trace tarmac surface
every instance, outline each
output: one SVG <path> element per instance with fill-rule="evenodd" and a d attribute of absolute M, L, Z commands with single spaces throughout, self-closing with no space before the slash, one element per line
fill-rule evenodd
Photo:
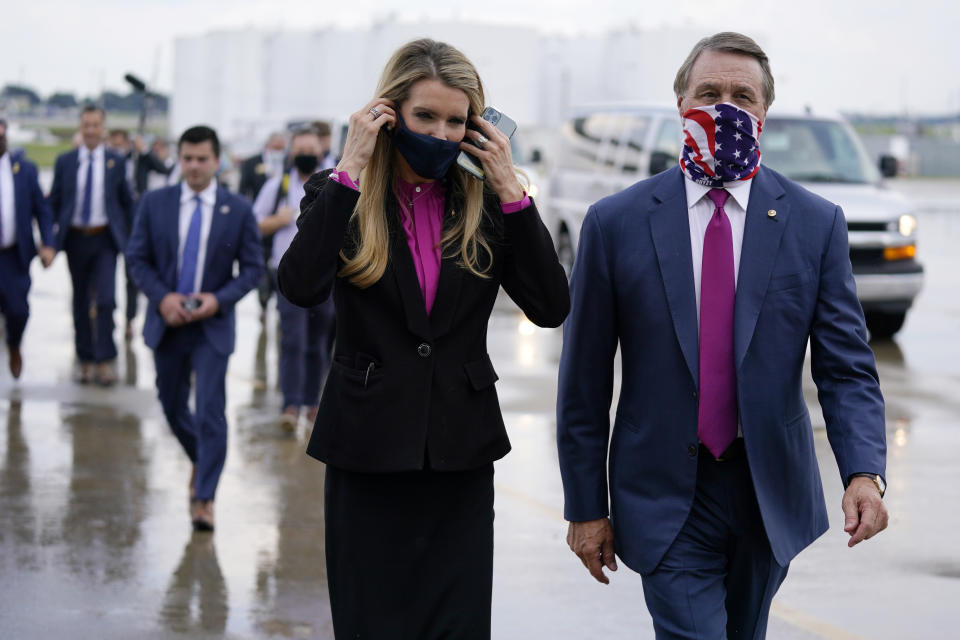
<path fill-rule="evenodd" d="M 20 381 L 10 380 L 4 347 L 0 351 L 0 639 L 65 638 L 332 638 L 323 551 L 323 465 L 304 455 L 309 428 L 302 418 L 296 434 L 285 433 L 277 421 L 281 408 L 276 375 L 277 343 L 275 310 L 261 323 L 256 299 L 251 294 L 238 306 L 238 344 L 228 372 L 229 451 L 217 498 L 217 532 L 193 535 L 187 512 L 188 461 L 168 429 L 156 398 L 152 355 L 138 335 L 122 349 L 117 365 L 121 383 L 112 389 L 74 385 L 69 280 L 62 255 L 48 272 L 34 264 L 31 318 L 24 341 L 24 373 Z M 896 341 L 874 344 L 887 405 L 889 530 L 854 549 L 847 549 L 840 508 L 841 484 L 825 433 L 812 382 L 806 384 L 832 529 L 797 558 L 773 605 L 769 638 L 885 639 L 958 637 L 955 608 L 960 599 L 960 498 L 960 339 L 960 181 L 904 181 L 899 185 L 919 202 L 919 257 L 926 267 L 926 284 Z M 567 548 L 555 444 L 554 404 L 561 332 L 535 328 L 508 304 L 501 304 L 490 324 L 489 350 L 500 377 L 497 388 L 515 450 L 496 466 L 496 533 L 493 638 L 653 638 L 639 578 L 622 565 L 609 586 L 597 585 Z"/>

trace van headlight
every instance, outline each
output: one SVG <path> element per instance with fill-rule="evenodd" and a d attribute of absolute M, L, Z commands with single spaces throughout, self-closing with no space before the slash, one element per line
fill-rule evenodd
<path fill-rule="evenodd" d="M 917 223 L 916 218 L 912 215 L 907 214 L 900 216 L 898 223 L 899 232 L 906 237 L 912 236 L 917 227 Z"/>

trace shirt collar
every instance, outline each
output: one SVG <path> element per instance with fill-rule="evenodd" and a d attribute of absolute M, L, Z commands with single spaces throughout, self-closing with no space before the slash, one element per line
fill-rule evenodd
<path fill-rule="evenodd" d="M 216 179 L 213 179 L 209 185 L 204 190 L 197 194 L 187 185 L 186 181 L 181 181 L 181 192 L 180 201 L 182 205 L 193 200 L 194 196 L 199 195 L 203 204 L 211 207 L 215 205 L 217 188 L 218 184 Z"/>
<path fill-rule="evenodd" d="M 737 181 L 735 184 L 731 183 L 725 187 L 732 199 L 741 207 L 743 211 L 747 210 L 750 192 L 753 179 Z M 693 207 L 697 203 L 710 191 L 711 187 L 706 186 L 685 178 L 684 181 L 685 185 L 688 209 Z"/>
<path fill-rule="evenodd" d="M 91 151 L 89 148 L 82 144 L 79 149 L 80 159 L 84 161 L 90 157 L 91 153 L 95 159 L 103 156 L 104 146 L 102 143 Z"/>

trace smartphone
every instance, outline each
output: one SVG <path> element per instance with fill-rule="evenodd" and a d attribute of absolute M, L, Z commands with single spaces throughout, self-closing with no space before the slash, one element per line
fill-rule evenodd
<path fill-rule="evenodd" d="M 183 308 L 187 311 L 191 312 L 197 310 L 201 305 L 200 299 L 190 297 L 192 298 L 185 298 L 181 304 Z"/>
<path fill-rule="evenodd" d="M 510 118 L 493 107 L 486 107 L 481 116 L 485 120 L 492 124 L 509 138 L 513 136 L 516 131 L 517 127 L 516 123 Z M 457 159 L 458 166 L 469 173 L 476 178 L 481 180 L 485 179 L 484 171 L 479 159 L 469 153 L 461 151 Z M 470 121 L 467 128 L 479 131 L 479 127 Z M 474 140 L 467 138 L 470 143 L 478 146 Z"/>

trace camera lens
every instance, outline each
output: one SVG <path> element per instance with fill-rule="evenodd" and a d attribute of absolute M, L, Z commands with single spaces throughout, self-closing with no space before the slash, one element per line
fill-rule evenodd
<path fill-rule="evenodd" d="M 486 120 L 492 124 L 496 124 L 500 120 L 501 114 L 496 111 L 492 111 L 487 114 Z"/>

